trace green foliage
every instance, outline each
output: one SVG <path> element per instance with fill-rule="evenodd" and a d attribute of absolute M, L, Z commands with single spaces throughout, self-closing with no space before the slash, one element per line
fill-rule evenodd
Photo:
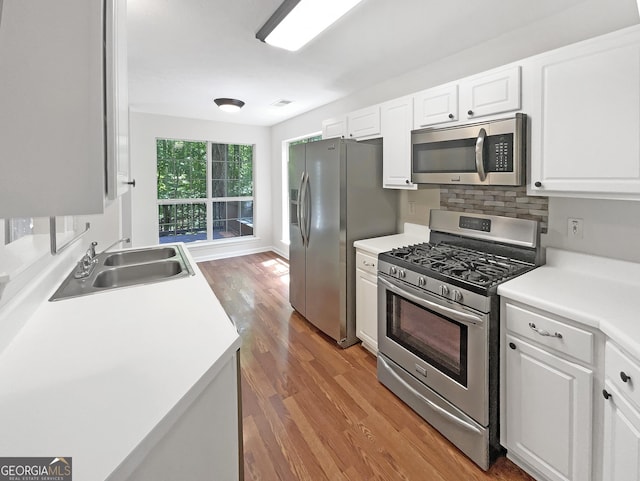
<path fill-rule="evenodd" d="M 157 147 L 157 179 L 158 199 L 179 199 L 206 198 L 206 142 L 192 142 L 177 140 L 159 139 L 156 141 Z"/>

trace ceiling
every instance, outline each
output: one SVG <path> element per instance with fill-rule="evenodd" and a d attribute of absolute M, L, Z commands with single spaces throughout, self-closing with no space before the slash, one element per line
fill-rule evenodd
<path fill-rule="evenodd" d="M 576 0 L 364 0 L 335 24 L 297 52 L 290 52 L 264 44 L 255 38 L 255 34 L 280 4 L 282 0 L 128 0 L 129 90 L 131 109 L 135 111 L 254 125 L 273 125 L 368 87 L 432 63 L 437 60 L 585 1 Z M 232 97 L 245 101 L 246 105 L 239 113 L 231 114 L 220 111 L 212 101 L 218 97 Z M 282 99 L 293 102 L 281 108 L 272 105 Z"/>

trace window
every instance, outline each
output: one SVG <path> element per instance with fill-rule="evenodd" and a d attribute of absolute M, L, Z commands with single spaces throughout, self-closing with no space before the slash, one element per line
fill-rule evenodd
<path fill-rule="evenodd" d="M 188 242 L 254 236 L 253 155 L 253 146 L 165 139 L 157 139 L 157 179 L 159 243 L 184 241 Z"/>

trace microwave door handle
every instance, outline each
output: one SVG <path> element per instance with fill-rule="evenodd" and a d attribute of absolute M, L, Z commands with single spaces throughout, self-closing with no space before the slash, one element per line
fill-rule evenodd
<path fill-rule="evenodd" d="M 476 169 L 480 179 L 480 181 L 484 181 L 486 178 L 485 166 L 484 157 L 484 145 L 486 137 L 486 130 L 483 128 L 481 128 L 478 135 L 476 142 L 475 153 Z"/>
<path fill-rule="evenodd" d="M 478 317 L 455 310 L 412 294 L 403 289 L 399 288 L 384 278 L 378 276 L 378 282 L 385 286 L 393 292 L 404 297 L 413 302 L 424 307 L 432 310 L 437 313 L 447 316 L 461 323 L 477 325 L 482 323 L 482 319 Z"/>

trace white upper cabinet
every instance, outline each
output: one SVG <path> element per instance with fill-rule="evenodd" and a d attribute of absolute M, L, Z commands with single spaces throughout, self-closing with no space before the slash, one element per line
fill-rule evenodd
<path fill-rule="evenodd" d="M 492 70 L 460 81 L 460 96 L 461 116 L 462 120 L 471 120 L 479 117 L 519 110 L 521 106 L 521 71 L 520 66 L 512 66 L 507 68 Z"/>
<path fill-rule="evenodd" d="M 381 116 L 381 131 L 383 139 L 383 185 L 386 188 L 407 189 L 416 190 L 418 185 L 411 182 L 411 132 L 413 120 L 413 98 L 409 96 L 383 103 L 380 108 Z"/>
<path fill-rule="evenodd" d="M 126 0 L 114 0 L 113 9 L 107 17 L 106 44 L 110 46 L 106 51 L 106 77 L 107 137 L 107 199 L 112 200 L 128 191 L 130 178 L 129 135 L 129 104 L 127 80 L 128 76 Z"/>
<path fill-rule="evenodd" d="M 322 139 L 346 137 L 348 135 L 347 128 L 347 116 L 334 117 L 336 118 L 327 119 L 322 122 Z"/>
<path fill-rule="evenodd" d="M 458 121 L 458 84 L 450 84 L 425 90 L 414 95 L 414 114 L 413 129 L 419 129 L 427 127 L 432 125 Z"/>
<path fill-rule="evenodd" d="M 348 113 L 350 114 L 324 120 L 322 123 L 322 139 L 341 137 L 357 140 L 369 139 L 380 137 L 381 133 L 381 122 L 380 105 L 369 107 Z"/>
<path fill-rule="evenodd" d="M 414 117 L 413 128 L 417 129 L 454 122 L 468 122 L 474 119 L 521 109 L 521 71 L 520 66 L 511 66 L 506 68 L 493 70 L 452 83 L 425 90 L 414 95 Z"/>
<path fill-rule="evenodd" d="M 531 139 L 531 176 L 527 192 L 534 195 L 609 198 L 640 198 L 640 31 L 636 26 L 615 33 L 569 46 L 534 58 L 525 68 L 526 83 L 530 84 L 532 101 L 530 109 Z"/>
<path fill-rule="evenodd" d="M 348 138 L 355 139 L 375 138 L 380 136 L 381 128 L 381 119 L 380 108 L 379 104 L 374 106 L 349 113 L 347 117 Z"/>
<path fill-rule="evenodd" d="M 0 178 L 0 218 L 102 213 L 106 194 L 106 166 L 105 150 L 114 150 L 106 138 L 105 130 L 123 137 L 120 142 L 126 144 L 128 135 L 125 125 L 106 128 L 105 123 L 113 121 L 113 115 L 105 116 L 105 63 L 119 62 L 123 66 L 127 59 L 116 59 L 117 52 L 106 41 L 114 36 L 105 33 L 103 12 L 107 12 L 107 21 L 117 2 L 123 16 L 126 0 L 87 1 L 83 0 L 68 0 L 60 3 L 47 0 L 3 0 L 0 29 L 0 141 L 2 146 L 3 172 Z M 121 97 L 126 89 L 126 68 L 114 82 L 120 85 Z M 105 45 L 109 54 L 105 57 Z"/>

